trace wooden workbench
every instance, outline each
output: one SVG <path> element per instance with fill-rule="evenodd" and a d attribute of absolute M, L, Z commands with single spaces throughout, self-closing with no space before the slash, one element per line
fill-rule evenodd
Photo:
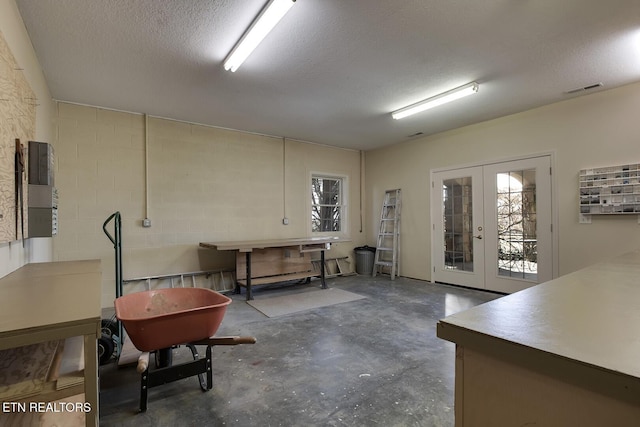
<path fill-rule="evenodd" d="M 337 237 L 315 237 L 313 238 L 300 238 L 238 241 L 200 243 L 201 247 L 220 250 L 231 250 L 236 251 L 236 292 L 240 292 L 240 286 L 246 287 L 246 300 L 252 300 L 252 285 L 274 283 L 320 276 L 323 289 L 326 288 L 324 263 L 325 251 L 331 249 L 331 244 L 348 241 Z M 310 252 L 320 252 L 320 273 L 314 271 L 310 256 Z"/>
<path fill-rule="evenodd" d="M 437 324 L 437 335 L 456 344 L 455 416 L 456 426 L 512 426 L 516 425 L 575 426 L 640 426 L 640 250 L 592 266 L 443 319 Z"/>
<path fill-rule="evenodd" d="M 55 386 L 45 384 L 40 393 L 27 399 L 33 402 L 47 402 L 79 394 L 84 392 L 86 401 L 90 406 L 90 411 L 85 413 L 85 422 L 87 426 L 97 426 L 99 417 L 97 341 L 100 336 L 101 306 L 101 273 L 100 260 L 59 262 L 29 264 L 0 279 L 0 350 L 10 349 L 45 342 L 79 336 L 83 336 L 84 346 L 84 371 L 80 373 L 85 379 L 79 385 L 57 391 Z"/>

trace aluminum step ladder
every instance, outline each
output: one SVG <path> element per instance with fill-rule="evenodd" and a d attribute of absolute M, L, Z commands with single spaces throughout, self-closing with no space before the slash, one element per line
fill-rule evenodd
<path fill-rule="evenodd" d="M 380 226 L 378 235 L 372 275 L 374 278 L 377 273 L 389 272 L 392 281 L 400 274 L 399 261 L 400 237 L 401 189 L 386 190 L 382 207 L 380 221 Z"/>

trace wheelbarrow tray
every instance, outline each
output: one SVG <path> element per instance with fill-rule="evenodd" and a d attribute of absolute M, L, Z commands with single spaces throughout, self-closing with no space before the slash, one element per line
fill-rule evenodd
<path fill-rule="evenodd" d="M 119 297 L 114 301 L 116 317 L 122 322 L 130 339 L 137 349 L 144 352 L 148 352 L 205 339 L 211 337 L 216 333 L 228 306 L 232 300 L 224 295 L 212 290 L 203 288 L 169 288 L 138 292 Z"/>

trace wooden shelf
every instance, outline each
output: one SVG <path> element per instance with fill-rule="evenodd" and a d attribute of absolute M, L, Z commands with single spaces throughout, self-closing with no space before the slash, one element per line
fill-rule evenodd
<path fill-rule="evenodd" d="M 258 277 L 251 280 L 252 285 L 260 285 L 267 284 L 276 283 L 295 280 L 300 280 L 319 276 L 319 273 L 312 271 L 303 272 L 270 276 L 266 277 Z M 247 284 L 246 278 L 242 280 L 238 280 L 237 283 L 242 286 L 246 286 Z"/>

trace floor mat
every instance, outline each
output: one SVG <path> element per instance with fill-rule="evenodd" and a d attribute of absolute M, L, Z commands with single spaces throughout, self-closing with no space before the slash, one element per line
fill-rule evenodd
<path fill-rule="evenodd" d="M 364 296 L 339 289 L 333 288 L 316 290 L 274 297 L 269 297 L 247 301 L 247 303 L 268 317 L 276 317 L 290 314 L 321 307 L 347 302 L 353 301 L 365 298 Z"/>

